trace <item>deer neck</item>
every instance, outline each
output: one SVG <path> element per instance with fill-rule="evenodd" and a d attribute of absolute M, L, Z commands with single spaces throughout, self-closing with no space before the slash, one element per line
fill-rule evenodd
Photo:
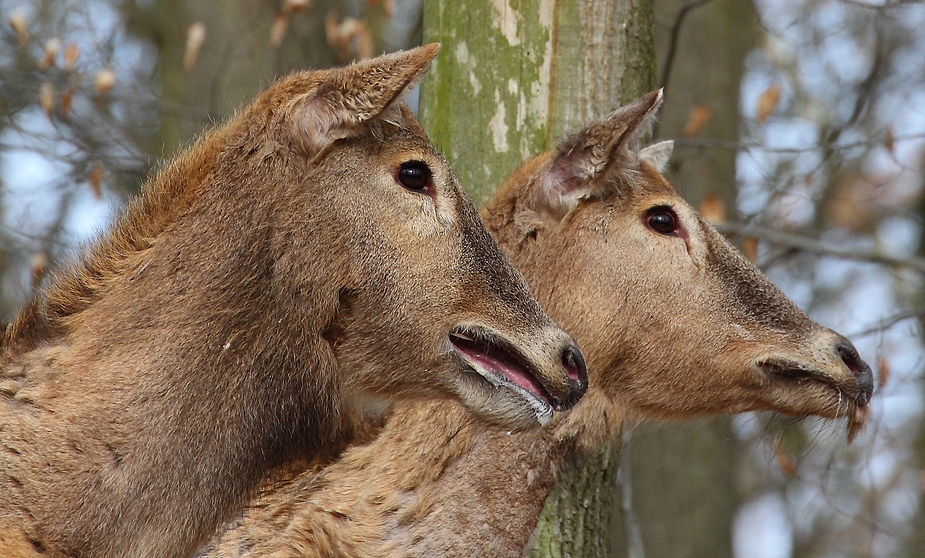
<path fill-rule="evenodd" d="M 266 472 L 311 449 L 334 446 L 339 428 L 336 364 L 323 334 L 333 321 L 337 307 L 337 284 L 293 293 L 276 285 L 274 231 L 268 228 L 255 231 L 248 223 L 267 223 L 264 206 L 227 207 L 236 219 L 222 228 L 195 208 L 153 240 L 146 249 L 133 253 L 120 263 L 126 271 L 109 276 L 97 289 L 93 303 L 61 319 L 63 333 L 19 354 L 7 353 L 0 377 L 0 469 L 7 473 L 0 481 L 0 514 L 21 516 L 26 538 L 54 553 L 101 556 L 186 556 L 251 493 Z M 294 332 L 285 325 L 295 323 L 305 326 Z M 280 300 L 281 289 L 291 300 Z"/>
<path fill-rule="evenodd" d="M 335 555 L 400 557 L 413 556 L 469 556 L 474 548 L 491 550 L 485 555 L 520 556 L 568 452 L 569 445 L 548 429 L 516 433 L 473 419 L 459 404 L 434 402 L 423 404 L 397 404 L 384 427 L 368 443 L 353 445 L 334 463 L 293 473 L 289 479 L 272 485 L 271 489 L 203 555 L 211 556 L 264 555 L 291 555 L 310 556 Z"/>

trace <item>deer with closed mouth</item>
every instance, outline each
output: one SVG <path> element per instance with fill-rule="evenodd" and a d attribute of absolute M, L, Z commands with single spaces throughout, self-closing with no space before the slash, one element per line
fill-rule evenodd
<path fill-rule="evenodd" d="M 628 416 L 669 419 L 768 409 L 790 415 L 847 419 L 849 438 L 863 427 L 874 385 L 871 370 L 848 340 L 812 321 L 685 202 L 661 174 L 672 151 L 671 141 L 639 146 L 663 98 L 660 90 L 647 95 L 561 140 L 558 148 L 525 162 L 502 186 L 482 213 L 489 229 L 549 313 L 581 342 L 588 364 L 590 389 L 570 415 L 559 417 L 545 430 L 516 433 L 471 419 L 457 403 L 397 404 L 383 427 L 354 442 L 336 461 L 291 472 L 284 481 L 267 487 L 242 516 L 216 537 L 204 556 L 229 558 L 236 556 L 306 557 L 523 556 L 545 501 L 564 467 L 609 444 L 619 443 L 622 424 Z"/>
<path fill-rule="evenodd" d="M 240 508 L 263 479 L 289 464 L 338 451 L 354 423 L 371 419 L 392 399 L 455 399 L 474 412 L 507 427 L 531 427 L 576 404 L 587 384 L 583 358 L 572 338 L 547 317 L 488 233 L 448 165 L 399 96 L 425 72 L 439 47 L 430 45 L 337 69 L 297 73 L 278 81 L 224 125 L 208 133 L 156 173 L 111 228 L 72 265 L 60 271 L 12 320 L 0 337 L 0 556 L 178 557 L 191 555 L 214 530 Z"/>

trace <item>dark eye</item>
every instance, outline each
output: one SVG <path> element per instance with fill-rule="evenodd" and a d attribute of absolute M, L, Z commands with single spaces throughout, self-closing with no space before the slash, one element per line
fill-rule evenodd
<path fill-rule="evenodd" d="M 646 216 L 645 221 L 646 225 L 652 230 L 660 234 L 667 235 L 675 235 L 678 231 L 678 219 L 674 211 L 667 207 L 655 207 L 649 210 Z"/>
<path fill-rule="evenodd" d="M 402 164 L 397 172 L 396 179 L 403 187 L 409 190 L 420 192 L 424 192 L 431 184 L 431 172 L 429 168 L 425 163 L 418 161 L 409 161 Z"/>

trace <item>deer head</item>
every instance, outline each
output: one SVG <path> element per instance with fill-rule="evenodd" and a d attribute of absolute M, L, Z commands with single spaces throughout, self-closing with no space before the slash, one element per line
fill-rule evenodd
<path fill-rule="evenodd" d="M 340 278 L 337 316 L 326 332 L 348 385 L 365 393 L 407 397 L 453 394 L 479 414 L 518 426 L 547 421 L 553 412 L 573 405 L 583 392 L 586 381 L 583 359 L 574 342 L 543 313 L 518 274 L 502 256 L 444 158 L 433 148 L 419 124 L 405 105 L 395 102 L 400 94 L 419 80 L 438 50 L 435 44 L 336 70 L 298 74 L 278 83 L 260 98 L 251 112 L 261 114 L 245 132 L 234 157 L 256 152 L 254 178 L 258 188 L 284 188 L 283 202 L 294 217 L 276 224 L 282 296 L 292 298 L 319 279 L 316 271 L 303 265 L 305 254 L 317 254 Z M 278 161 L 262 162 L 260 155 L 273 148 L 285 153 Z M 318 244 L 327 247 L 318 255 Z"/>
<path fill-rule="evenodd" d="M 563 140 L 556 149 L 530 161 L 511 176 L 485 212 L 486 223 L 545 306 L 585 347 L 593 374 L 592 395 L 567 421 L 574 429 L 606 432 L 606 410 L 613 400 L 644 415 L 665 418 L 770 409 L 790 415 L 818 415 L 829 418 L 848 417 L 850 435 L 863 424 L 873 387 L 871 370 L 846 338 L 812 321 L 688 205 L 661 174 L 673 149 L 670 141 L 639 148 L 639 137 L 646 133 L 663 98 L 659 90 L 621 108 Z M 600 335 L 605 331 L 621 331 L 619 336 Z"/>

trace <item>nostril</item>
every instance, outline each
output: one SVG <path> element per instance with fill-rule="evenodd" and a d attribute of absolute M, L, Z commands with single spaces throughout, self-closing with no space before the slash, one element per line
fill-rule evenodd
<path fill-rule="evenodd" d="M 579 381 L 579 374 L 577 360 L 575 354 L 575 350 L 573 346 L 569 346 L 563 353 L 562 358 L 562 363 L 569 381 Z"/>
<path fill-rule="evenodd" d="M 853 374 L 856 378 L 860 373 L 860 367 L 858 361 L 859 359 L 849 346 L 842 344 L 837 347 L 837 352 L 842 360 Z"/>
<path fill-rule="evenodd" d="M 574 344 L 570 344 L 562 353 L 562 364 L 568 379 L 570 391 L 569 400 L 562 406 L 567 409 L 577 403 L 586 391 L 588 383 L 586 365 L 581 351 Z"/>
<path fill-rule="evenodd" d="M 841 343 L 835 348 L 839 356 L 856 378 L 863 375 L 863 370 L 867 365 L 860 358 L 855 348 L 851 345 L 847 343 Z"/>
<path fill-rule="evenodd" d="M 858 382 L 860 387 L 860 391 L 858 403 L 862 406 L 866 405 L 869 401 L 873 391 L 873 376 L 871 368 L 859 355 L 856 349 L 850 342 L 845 341 L 836 345 L 836 351 L 841 359 L 852 373 L 854 377 Z"/>

